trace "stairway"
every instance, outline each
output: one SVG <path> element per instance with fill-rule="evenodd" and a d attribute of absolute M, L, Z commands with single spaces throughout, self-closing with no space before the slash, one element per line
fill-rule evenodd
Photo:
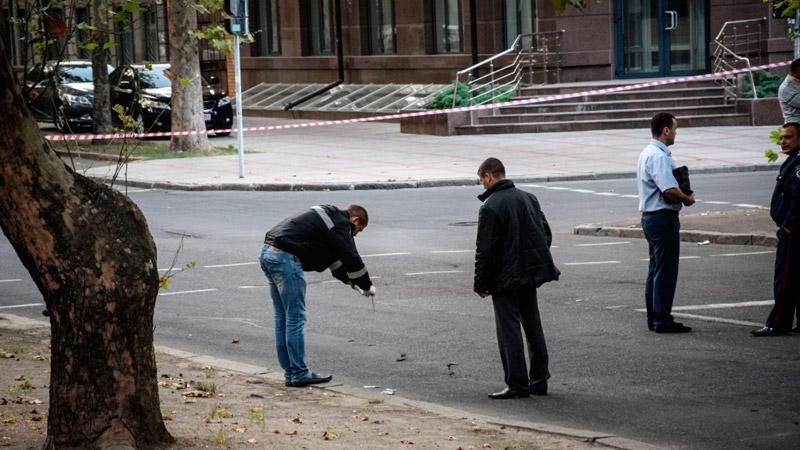
<path fill-rule="evenodd" d="M 576 131 L 606 129 L 649 128 L 650 120 L 655 113 L 663 111 L 673 113 L 678 119 L 680 127 L 721 126 L 735 126 L 750 125 L 750 114 L 737 113 L 735 103 L 730 101 L 726 102 L 724 89 L 712 80 L 703 80 L 665 85 L 633 90 L 579 97 L 523 106 L 512 106 L 499 108 L 494 115 L 489 114 L 478 118 L 474 124 L 457 127 L 456 133 L 462 135 Z M 621 80 L 598 83 L 570 83 L 523 88 L 519 99 L 570 93 L 574 93 L 619 86 L 651 80 Z"/>

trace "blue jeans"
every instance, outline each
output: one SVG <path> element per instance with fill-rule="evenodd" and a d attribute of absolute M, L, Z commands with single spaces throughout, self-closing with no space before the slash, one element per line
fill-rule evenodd
<path fill-rule="evenodd" d="M 308 377 L 310 372 L 305 361 L 304 346 L 304 326 L 306 319 L 305 296 L 306 284 L 302 267 L 295 256 L 277 249 L 268 245 L 263 245 L 259 259 L 261 267 L 269 283 L 269 289 L 274 309 L 274 323 L 276 347 L 279 363 L 284 372 L 285 381 L 295 381 Z"/>
<path fill-rule="evenodd" d="M 671 312 L 677 283 L 680 249 L 680 223 L 677 215 L 660 215 L 643 215 L 641 221 L 643 231 L 649 246 L 649 267 L 645 290 L 645 299 L 648 323 L 656 327 L 662 324 L 673 322 Z"/>

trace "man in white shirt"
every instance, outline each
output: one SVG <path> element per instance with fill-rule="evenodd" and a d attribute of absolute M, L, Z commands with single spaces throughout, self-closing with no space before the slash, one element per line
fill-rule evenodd
<path fill-rule="evenodd" d="M 780 86 L 778 92 L 779 103 L 784 117 L 784 123 L 800 123 L 800 57 L 791 63 L 789 73 Z"/>
<path fill-rule="evenodd" d="M 695 201 L 693 195 L 687 195 L 681 190 L 673 172 L 675 165 L 668 147 L 674 143 L 677 130 L 677 121 L 673 115 L 668 113 L 658 113 L 651 120 L 652 141 L 642 150 L 638 161 L 637 180 L 639 199 L 639 209 L 642 213 L 641 225 L 649 246 L 649 267 L 645 291 L 648 329 L 660 333 L 686 333 L 692 329 L 674 321 L 671 311 L 677 282 L 680 247 L 680 226 L 678 215 L 682 205 L 691 206 Z"/>

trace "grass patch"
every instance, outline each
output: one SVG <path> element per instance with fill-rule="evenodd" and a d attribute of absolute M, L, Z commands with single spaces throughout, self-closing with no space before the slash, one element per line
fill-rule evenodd
<path fill-rule="evenodd" d="M 197 390 L 201 391 L 206 392 L 212 395 L 216 394 L 217 390 L 217 387 L 215 383 L 211 382 L 200 381 L 202 382 L 197 382 L 194 386 Z"/>
<path fill-rule="evenodd" d="M 125 152 L 132 158 L 145 159 L 173 159 L 199 157 L 233 155 L 237 154 L 237 150 L 232 144 L 225 147 L 214 147 L 208 151 L 202 152 L 178 152 L 169 149 L 169 142 L 127 141 Z M 109 143 L 96 145 L 85 142 L 72 142 L 68 143 L 61 141 L 55 141 L 50 143 L 55 150 L 60 151 L 84 152 L 100 154 L 119 157 L 123 145 L 122 141 L 113 141 Z"/>

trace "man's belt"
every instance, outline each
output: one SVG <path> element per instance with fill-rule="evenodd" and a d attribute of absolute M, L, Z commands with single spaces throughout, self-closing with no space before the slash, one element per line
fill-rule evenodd
<path fill-rule="evenodd" d="M 642 215 L 647 216 L 678 216 L 679 212 L 675 210 L 671 209 L 659 209 L 661 210 L 650 211 L 646 211 L 642 213 Z"/>

